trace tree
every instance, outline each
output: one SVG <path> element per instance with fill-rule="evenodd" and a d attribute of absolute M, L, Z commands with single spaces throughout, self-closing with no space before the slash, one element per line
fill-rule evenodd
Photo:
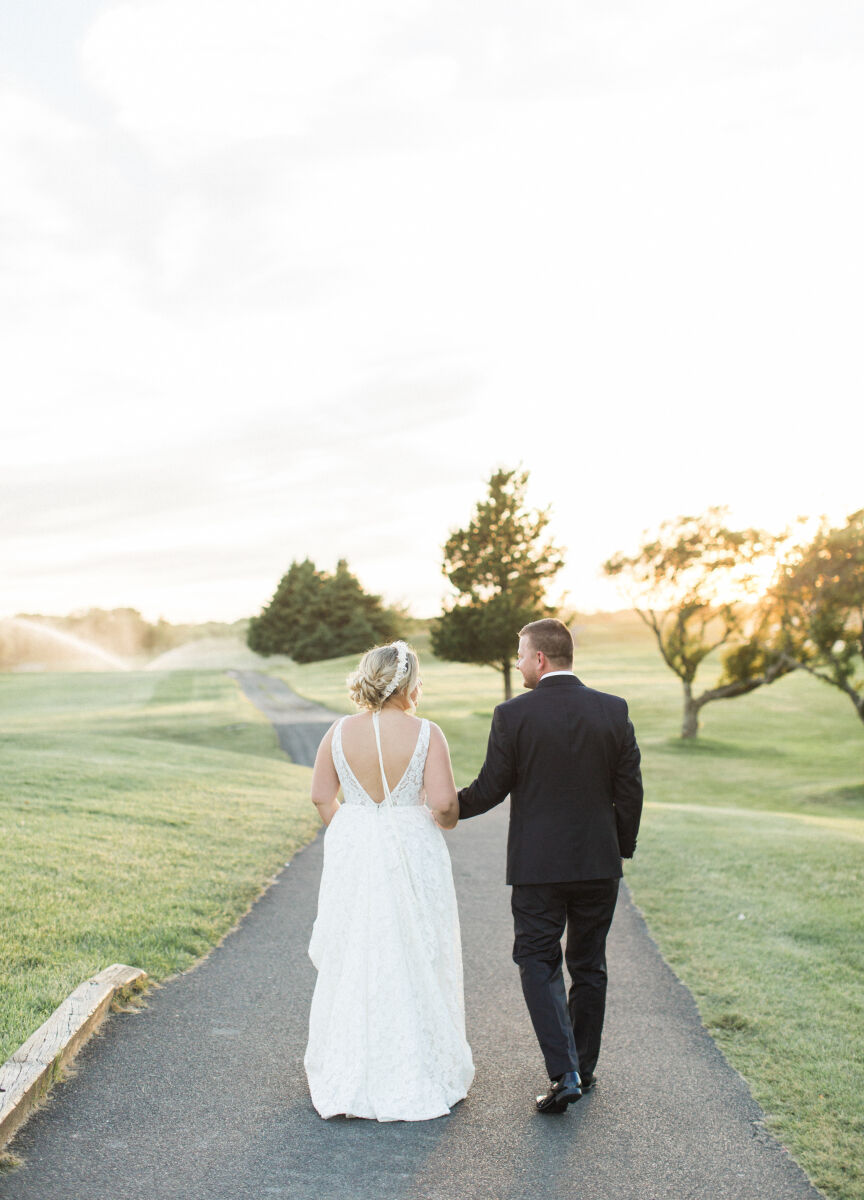
<path fill-rule="evenodd" d="M 319 601 L 324 579 L 307 557 L 301 562 L 293 561 L 279 582 L 273 596 L 259 616 L 251 618 L 246 642 L 253 651 L 266 656 L 279 653 L 290 654 L 297 638 L 309 634 L 317 622 L 311 615 Z"/>
<path fill-rule="evenodd" d="M 271 600 L 258 617 L 251 619 L 247 636 L 248 647 L 263 655 L 287 654 L 300 663 L 362 652 L 377 641 L 391 641 L 395 635 L 396 615 L 384 607 L 379 596 L 366 593 L 344 559 L 338 562 L 335 574 L 319 571 L 308 558 L 300 562 L 294 561 L 279 582 Z"/>
<path fill-rule="evenodd" d="M 739 696 L 772 682 L 795 667 L 766 634 L 773 622 L 770 610 L 733 599 L 733 595 L 755 597 L 759 567 L 774 559 L 775 538 L 757 529 L 731 530 L 725 523 L 726 509 L 715 506 L 699 517 L 684 516 L 662 523 L 657 538 L 644 542 L 633 557 L 618 553 L 604 564 L 605 573 L 629 580 L 636 612 L 653 632 L 665 663 L 683 681 L 684 703 L 681 738 L 697 737 L 700 711 L 710 701 Z M 718 684 L 694 696 L 693 685 L 702 661 L 721 647 L 727 647 Z"/>
<path fill-rule="evenodd" d="M 859 718 L 864 722 L 864 508 L 848 516 L 846 526 L 831 528 L 824 519 L 812 541 L 781 564 L 770 598 L 779 618 L 779 642 L 786 659 L 818 678 L 836 687 L 849 697 Z"/>
<path fill-rule="evenodd" d="M 524 506 L 528 472 L 501 469 L 494 472 L 488 482 L 488 497 L 479 503 L 467 527 L 451 533 L 444 547 L 443 571 L 459 594 L 432 627 L 432 651 L 446 660 L 491 665 L 503 673 L 505 699 L 512 695 L 511 673 L 518 630 L 527 623 L 555 613 L 544 601 L 546 583 L 563 567 L 562 551 L 544 535 L 549 522 L 548 510 L 530 511 Z"/>

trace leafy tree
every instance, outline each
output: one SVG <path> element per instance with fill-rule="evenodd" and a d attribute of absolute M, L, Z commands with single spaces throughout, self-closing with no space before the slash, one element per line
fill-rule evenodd
<path fill-rule="evenodd" d="M 436 655 L 447 660 L 491 665 L 503 673 L 505 699 L 512 695 L 511 673 L 518 630 L 527 623 L 555 613 L 544 601 L 546 583 L 563 567 L 562 551 L 544 535 L 549 522 L 548 510 L 530 511 L 524 506 L 528 472 L 501 469 L 494 472 L 488 482 L 488 497 L 479 503 L 467 527 L 453 532 L 444 546 L 443 571 L 459 594 L 432 627 L 432 648 Z"/>
<path fill-rule="evenodd" d="M 780 566 L 770 599 L 779 619 L 779 644 L 787 660 L 844 692 L 850 699 L 859 718 L 864 722 L 864 508 L 848 516 L 846 526 L 831 528 L 824 519 L 810 544 L 800 549 Z"/>
<path fill-rule="evenodd" d="M 738 696 L 770 683 L 795 667 L 766 634 L 775 622 L 771 610 L 730 600 L 730 592 L 755 595 L 758 565 L 774 555 L 775 538 L 757 529 L 734 530 L 725 525 L 726 509 L 715 506 L 699 517 L 684 516 L 662 523 L 657 538 L 645 541 L 634 556 L 615 555 L 603 565 L 609 576 L 621 576 L 629 582 L 637 613 L 653 632 L 664 662 L 683 681 L 684 703 L 681 738 L 697 737 L 700 710 L 711 701 Z M 695 696 L 693 686 L 702 661 L 721 647 L 727 648 L 722 660 L 722 673 L 716 685 Z"/>
<path fill-rule="evenodd" d="M 395 635 L 396 614 L 383 606 L 380 597 L 365 592 L 356 577 L 351 573 L 345 560 L 339 560 L 335 574 L 320 571 L 308 558 L 300 562 L 294 561 L 281 579 L 271 600 L 259 616 L 250 621 L 247 639 L 249 647 L 262 655 L 287 654 L 299 662 L 315 661 L 362 651 L 378 641 L 390 641 Z"/>

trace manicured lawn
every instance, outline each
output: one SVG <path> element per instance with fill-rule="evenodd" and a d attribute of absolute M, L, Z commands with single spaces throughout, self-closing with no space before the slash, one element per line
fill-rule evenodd
<path fill-rule="evenodd" d="M 625 866 L 627 880 L 665 957 L 695 995 L 703 1019 L 732 1064 L 746 1077 L 772 1128 L 821 1189 L 834 1198 L 862 1200 L 864 1128 L 864 728 L 841 693 L 801 674 L 736 700 L 717 702 L 703 709 L 701 739 L 690 743 L 680 741 L 681 685 L 663 664 L 648 634 L 632 620 L 590 621 L 580 635 L 575 670 L 586 684 L 627 697 L 642 750 L 647 803 L 636 858 Z M 418 638 L 424 687 L 421 713 L 438 722 L 448 736 L 458 783 L 468 782 L 482 762 L 492 709 L 502 698 L 500 676 L 490 669 L 435 662 Z M 297 690 L 338 710 L 351 711 L 343 680 L 356 659 L 280 668 L 280 672 Z"/>
<path fill-rule="evenodd" d="M 698 742 L 679 741 L 681 690 L 640 625 L 621 619 L 589 621 L 580 636 L 575 669 L 586 684 L 627 696 L 643 753 L 647 805 L 636 858 L 625 866 L 628 882 L 667 960 L 694 993 L 706 1024 L 765 1109 L 773 1129 L 826 1194 L 845 1200 L 864 1200 L 861 1149 L 864 1124 L 864 729 L 843 697 L 809 677 L 793 676 L 747 697 L 707 706 Z M 6 1058 L 79 982 L 115 960 L 137 965 L 159 980 L 189 967 L 225 935 L 287 858 L 316 832 L 319 820 L 308 800 L 309 771 L 284 762 L 271 728 L 221 671 L 93 675 L 0 675 L 2 773 L 0 803 L 0 1057 Z M 422 638 L 418 639 L 425 690 L 421 712 L 440 723 L 449 739 L 458 783 L 470 781 L 482 761 L 492 709 L 502 698 L 500 677 L 490 669 L 436 662 Z M 273 664 L 271 669 L 302 693 L 341 711 L 352 711 L 344 681 L 356 658 L 307 665 Z"/>
<path fill-rule="evenodd" d="M 116 961 L 140 967 L 157 981 L 191 966 L 228 932 L 284 862 L 315 833 L 320 823 L 308 797 L 308 771 L 285 762 L 272 729 L 222 672 L 0 675 L 0 759 L 0 912 L 0 1061 L 4 1061 L 81 981 Z"/>

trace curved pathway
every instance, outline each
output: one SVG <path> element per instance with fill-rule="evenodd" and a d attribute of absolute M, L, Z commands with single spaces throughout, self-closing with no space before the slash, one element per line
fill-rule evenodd
<path fill-rule="evenodd" d="M 341 715 L 301 697 L 279 680 L 255 670 L 229 670 L 228 674 L 237 680 L 248 699 L 267 716 L 275 728 L 280 745 L 291 761 L 303 765 L 312 766 L 321 739 L 334 720 Z"/>
<path fill-rule="evenodd" d="M 259 1200 L 329 1196 L 337 1200 L 532 1200 L 545 1195 L 586 1200 L 815 1200 L 820 1195 L 763 1126 L 761 1111 L 701 1025 L 693 1000 L 662 960 L 626 890 L 622 890 L 609 941 L 610 1001 L 596 1089 L 561 1117 L 541 1117 L 533 1112 L 532 1093 L 544 1084 L 542 1065 L 510 956 L 512 932 L 504 869 L 507 812 L 503 806 L 448 833 L 462 918 L 468 1035 L 478 1068 L 472 1092 L 447 1118 L 412 1124 L 320 1119 L 309 1102 L 302 1063 L 314 973 L 306 953 L 316 903 L 322 851 L 321 836 L 292 860 L 229 936 L 198 966 L 154 991 L 141 1012 L 113 1016 L 79 1054 L 78 1071 L 20 1133 L 12 1148 L 27 1161 L 24 1168 L 0 1178 L 0 1200 L 89 1200 L 96 1196 L 123 1196 L 130 1200 Z M 269 695 L 265 708 L 299 713 L 281 729 L 327 725 L 334 714 L 308 704 L 271 679 L 237 673 L 247 695 Z"/>

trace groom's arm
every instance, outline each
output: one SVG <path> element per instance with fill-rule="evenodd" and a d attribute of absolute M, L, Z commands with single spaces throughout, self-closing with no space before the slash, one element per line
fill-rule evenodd
<path fill-rule="evenodd" d="M 615 816 L 620 853 L 623 858 L 632 858 L 635 850 L 643 803 L 643 789 L 640 765 L 641 758 L 632 722 L 627 716 L 626 721 L 613 781 Z"/>
<path fill-rule="evenodd" d="M 512 744 L 506 730 L 500 706 L 494 710 L 485 761 L 475 781 L 466 787 L 459 790 L 460 820 L 484 813 L 503 801 L 510 792 L 515 781 L 515 761 Z"/>

